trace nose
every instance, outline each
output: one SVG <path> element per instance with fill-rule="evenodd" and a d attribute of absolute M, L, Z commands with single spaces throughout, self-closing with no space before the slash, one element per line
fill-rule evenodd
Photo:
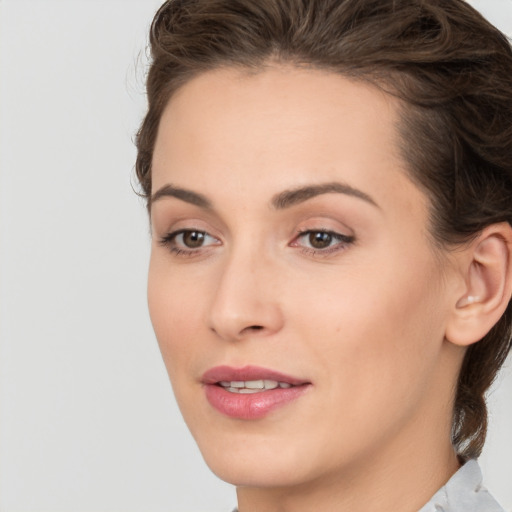
<path fill-rule="evenodd" d="M 216 291 L 211 304 L 209 321 L 211 330 L 224 340 L 233 341 L 255 336 L 262 337 L 269 336 L 278 332 L 282 329 L 284 320 L 280 303 L 278 289 L 279 275 L 271 261 L 258 255 L 232 254 L 223 264 L 223 269 L 219 272 Z"/>

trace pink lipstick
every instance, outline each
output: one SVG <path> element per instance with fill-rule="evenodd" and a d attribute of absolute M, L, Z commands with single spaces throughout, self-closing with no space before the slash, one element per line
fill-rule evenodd
<path fill-rule="evenodd" d="M 227 366 L 219 366 L 210 369 L 203 375 L 202 380 L 208 401 L 218 411 L 232 418 L 251 420 L 262 418 L 273 410 L 298 398 L 310 387 L 311 383 L 307 381 L 264 368 L 253 366 L 247 366 L 240 368 L 235 368 Z"/>

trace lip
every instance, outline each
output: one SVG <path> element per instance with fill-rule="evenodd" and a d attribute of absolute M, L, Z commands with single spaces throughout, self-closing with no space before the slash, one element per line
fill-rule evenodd
<path fill-rule="evenodd" d="M 226 365 L 214 367 L 205 372 L 202 377 L 203 384 L 215 384 L 221 381 L 235 381 L 262 380 L 274 380 L 280 382 L 285 382 L 294 386 L 298 386 L 309 383 L 308 381 L 298 378 L 273 370 L 256 366 L 246 366 L 239 368 L 231 367 Z"/>
<path fill-rule="evenodd" d="M 252 420 L 261 419 L 277 408 L 282 407 L 303 395 L 311 386 L 311 382 L 270 369 L 254 366 L 246 366 L 239 368 L 227 366 L 218 366 L 208 370 L 203 374 L 202 379 L 206 397 L 211 406 L 224 415 L 235 419 Z M 222 381 L 249 381 L 252 380 L 271 380 L 291 384 L 289 388 L 277 388 L 249 394 L 241 394 L 229 392 L 218 384 Z"/>

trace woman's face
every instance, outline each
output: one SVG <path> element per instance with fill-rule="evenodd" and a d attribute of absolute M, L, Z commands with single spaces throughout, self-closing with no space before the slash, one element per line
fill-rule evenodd
<path fill-rule="evenodd" d="M 377 89 L 327 72 L 276 66 L 251 74 L 228 68 L 194 78 L 173 96 L 162 117 L 153 159 L 152 250 L 149 277 L 149 309 L 156 334 L 181 411 L 209 466 L 219 477 L 236 484 L 253 486 L 301 484 L 327 474 L 344 471 L 417 444 L 424 445 L 435 432 L 449 430 L 451 390 L 455 382 L 456 365 L 444 336 L 450 304 L 451 266 L 435 252 L 429 237 L 427 199 L 406 175 L 405 164 L 397 148 L 397 103 Z"/>

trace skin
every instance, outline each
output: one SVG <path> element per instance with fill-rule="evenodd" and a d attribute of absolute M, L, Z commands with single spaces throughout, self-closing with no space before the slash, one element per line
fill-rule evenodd
<path fill-rule="evenodd" d="M 151 208 L 153 238 L 148 291 L 150 316 L 181 411 L 208 465 L 220 478 L 237 485 L 240 512 L 324 510 L 413 512 L 422 507 L 459 467 L 449 439 L 453 394 L 464 350 L 444 337 L 456 297 L 461 294 L 461 276 L 450 256 L 433 247 L 428 225 L 428 200 L 409 178 L 397 142 L 397 101 L 372 87 L 323 71 L 298 69 L 283 65 L 270 65 L 257 74 L 225 68 L 200 75 L 181 88 L 171 99 L 161 119 L 153 160 L 153 194 L 168 185 L 200 194 L 209 204 L 191 204 L 191 196 L 154 198 Z M 240 367 L 248 364 L 266 367 L 309 381 L 312 386 L 300 397 L 256 421 L 233 419 L 220 413 L 207 402 L 201 378 L 207 369 L 220 365 Z M 272 203 L 283 191 L 335 182 L 345 185 L 345 190 L 323 193 L 281 208 Z M 326 248 L 312 249 L 308 232 L 317 230 L 338 233 L 353 240 L 333 238 Z M 188 248 L 183 237 L 168 235 L 179 230 L 207 232 L 202 246 Z"/>

